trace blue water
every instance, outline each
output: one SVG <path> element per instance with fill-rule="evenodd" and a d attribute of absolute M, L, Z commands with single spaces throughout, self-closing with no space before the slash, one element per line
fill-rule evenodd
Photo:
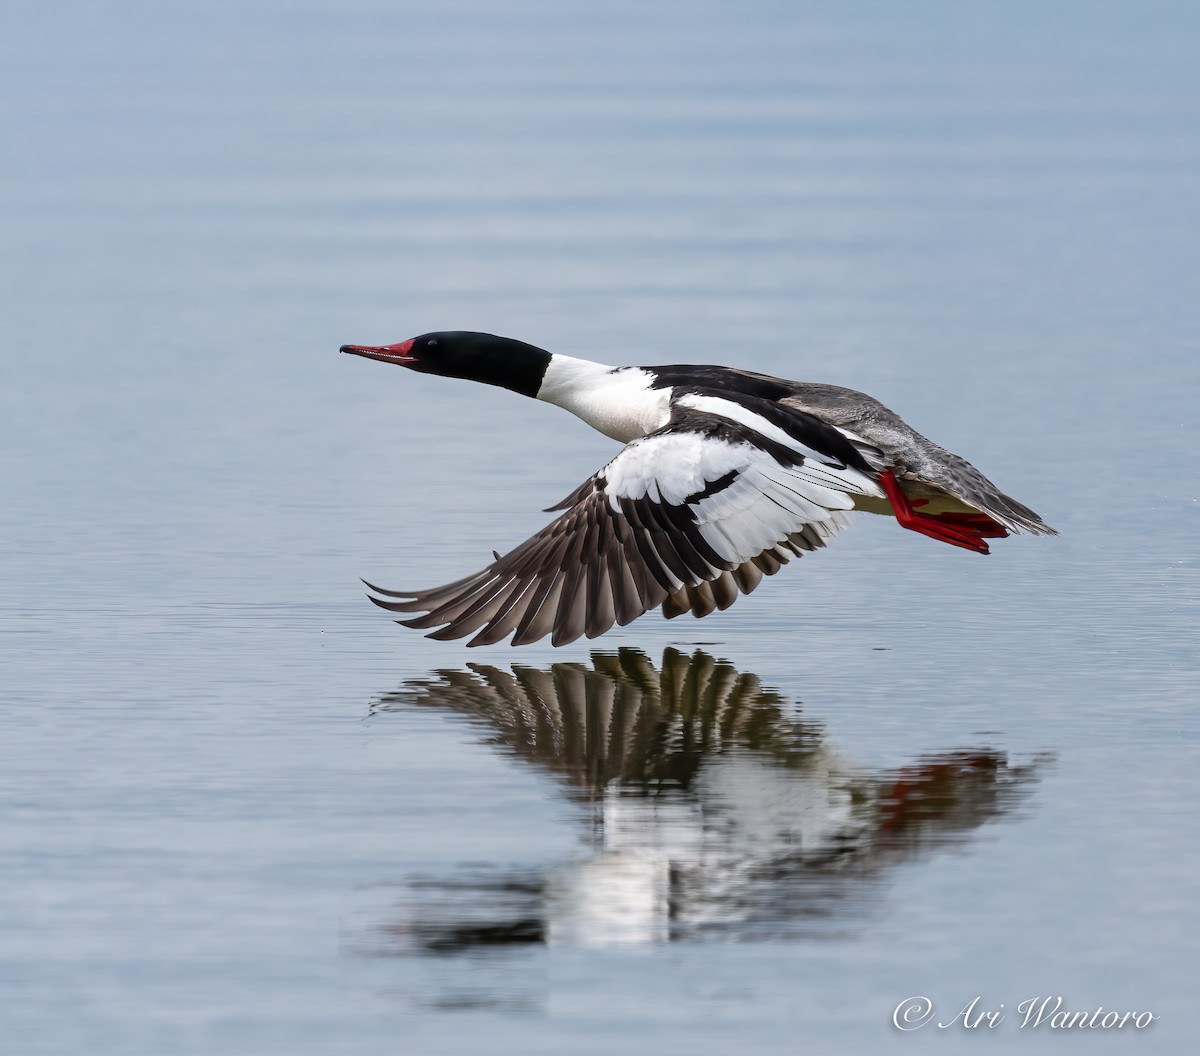
<path fill-rule="evenodd" d="M 1199 857 L 1196 398 L 1200 390 L 1200 17 L 1184 4 L 933 4 L 190 3 L 68 3 L 9 11 L 0 35 L 3 358 L 0 411 L 0 1017 L 6 1046 L 22 1054 L 729 1052 L 940 1050 L 1193 1052 Z M 721 616 L 665 622 L 653 614 L 591 644 L 471 650 L 397 627 L 364 600 L 358 577 L 400 588 L 464 575 L 545 523 L 541 513 L 612 456 L 612 444 L 550 406 L 335 354 L 341 342 L 386 342 L 441 328 L 490 330 L 607 363 L 718 362 L 869 390 L 1044 515 L 1062 537 L 1001 540 L 985 560 L 870 518 Z M 1146 1030 L 1021 1028 L 1016 1004 L 1057 994 L 1069 1009 L 1153 1012 Z M 901 1033 L 892 1013 L 915 995 L 933 1000 L 935 1020 Z M 974 998 L 1005 1020 L 969 1031 L 955 1015 Z"/>

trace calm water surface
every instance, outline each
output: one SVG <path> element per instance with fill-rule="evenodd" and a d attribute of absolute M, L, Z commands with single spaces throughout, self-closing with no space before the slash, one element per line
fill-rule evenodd
<path fill-rule="evenodd" d="M 9 15 L 0 41 L 4 335 L 0 415 L 0 1022 L 15 1053 L 863 1052 L 902 1048 L 1194 1052 L 1198 850 L 1196 397 L 1200 390 L 1200 19 L 1184 5 L 830 4 L 262 3 L 64 4 Z M 341 342 L 389 342 L 439 327 L 490 330 L 610 363 L 716 361 L 868 389 L 1042 513 L 1063 536 L 1004 541 L 986 561 L 872 519 L 704 623 L 647 617 L 592 644 L 470 650 L 398 628 L 365 601 L 357 577 L 400 588 L 456 577 L 540 527 L 545 508 L 612 456 L 612 444 L 552 408 L 335 354 Z M 1017 1003 L 1058 994 L 1069 1008 L 1153 1012 L 1144 1032 L 1020 1029 Z M 973 998 L 1008 1017 L 991 1030 L 893 1027 L 896 1005 L 923 994 L 947 1022 Z"/>

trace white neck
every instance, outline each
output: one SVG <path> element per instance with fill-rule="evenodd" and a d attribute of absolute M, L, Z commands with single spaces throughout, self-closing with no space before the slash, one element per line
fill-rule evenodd
<path fill-rule="evenodd" d="M 568 410 L 605 435 L 625 443 L 642 436 L 664 425 L 669 417 L 670 388 L 651 389 L 652 376 L 645 370 L 635 367 L 617 367 L 555 354 L 546 370 L 537 398 Z"/>

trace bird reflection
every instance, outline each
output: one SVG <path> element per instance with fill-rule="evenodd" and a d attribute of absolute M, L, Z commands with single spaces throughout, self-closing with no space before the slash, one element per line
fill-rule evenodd
<path fill-rule="evenodd" d="M 638 649 L 592 653 L 592 666 L 562 662 L 545 669 L 474 664 L 406 685 L 376 702 L 373 713 L 431 706 L 469 716 L 512 754 L 561 776 L 567 796 L 589 807 L 592 821 L 583 855 L 536 871 L 479 871 L 413 883 L 408 890 L 409 919 L 383 927 L 376 952 L 454 952 L 532 943 L 599 944 L 718 938 L 747 939 L 841 930 L 878 898 L 879 881 L 888 868 L 935 848 L 963 840 L 985 823 L 1011 812 L 1028 793 L 1048 758 L 1015 767 L 990 748 L 937 752 L 885 771 L 868 771 L 842 756 L 828 741 L 824 729 L 751 675 L 700 650 L 690 656 L 668 648 L 659 669 Z"/>

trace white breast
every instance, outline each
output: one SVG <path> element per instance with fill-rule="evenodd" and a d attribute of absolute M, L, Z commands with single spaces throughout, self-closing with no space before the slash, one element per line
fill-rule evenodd
<path fill-rule="evenodd" d="M 669 419 L 670 388 L 651 389 L 653 377 L 647 371 L 634 367 L 614 367 L 554 354 L 536 398 L 567 409 L 606 436 L 626 443 L 662 427 Z"/>

